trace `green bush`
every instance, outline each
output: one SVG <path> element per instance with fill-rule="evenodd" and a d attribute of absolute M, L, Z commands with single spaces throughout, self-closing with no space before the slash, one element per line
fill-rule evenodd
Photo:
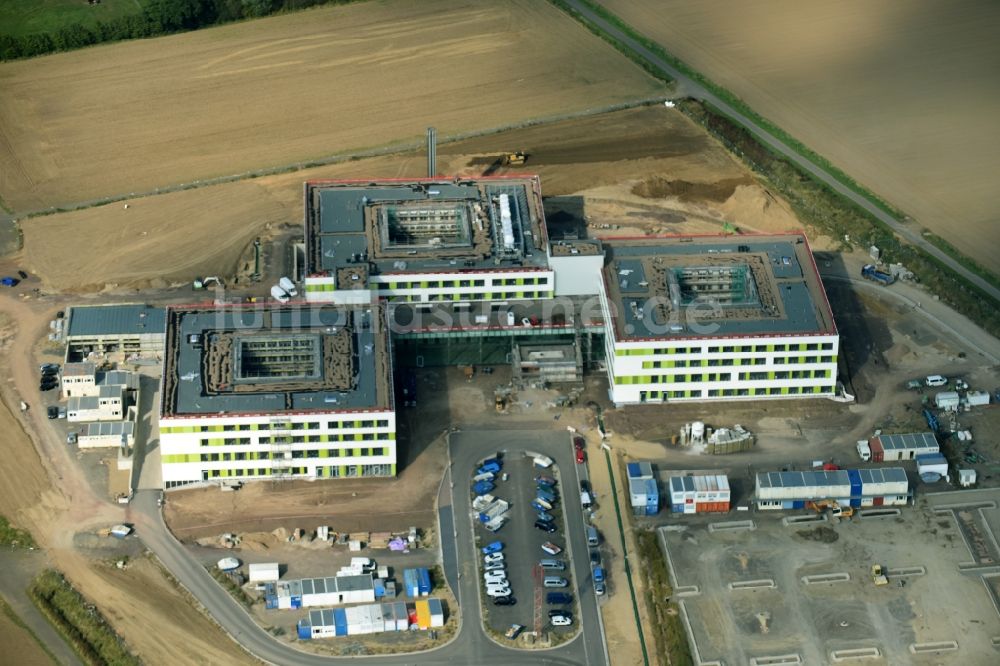
<path fill-rule="evenodd" d="M 6 546 L 26 548 L 35 548 L 36 544 L 32 536 L 28 531 L 12 526 L 6 517 L 0 515 L 0 546 Z"/>
<path fill-rule="evenodd" d="M 685 630 L 678 614 L 677 604 L 671 601 L 672 589 L 664 556 L 659 547 L 656 532 L 647 530 L 637 530 L 635 533 L 638 553 L 642 564 L 646 584 L 645 589 L 645 599 L 651 620 L 657 655 L 666 656 L 665 663 L 675 666 L 685 666 L 693 664 Z"/>
<path fill-rule="evenodd" d="M 29 596 L 40 610 L 64 637 L 84 663 L 95 666 L 137 666 L 141 664 L 140 660 L 130 652 L 121 637 L 116 633 L 96 607 L 79 594 L 59 572 L 52 570 L 45 570 L 35 578 L 28 590 Z"/>

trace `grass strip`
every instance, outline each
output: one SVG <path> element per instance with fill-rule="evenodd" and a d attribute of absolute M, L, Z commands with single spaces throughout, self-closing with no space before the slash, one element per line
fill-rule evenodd
<path fill-rule="evenodd" d="M 966 268 L 980 277 L 996 288 L 1000 289 L 1000 277 L 961 252 L 944 239 L 928 231 L 926 231 L 921 234 L 923 238 L 940 249 L 954 259 L 960 263 Z"/>
<path fill-rule="evenodd" d="M 37 546 L 31 534 L 26 530 L 12 526 L 6 517 L 0 515 L 0 546 L 7 546 L 25 548 L 35 548 Z"/>
<path fill-rule="evenodd" d="M 682 60 L 666 51 L 661 45 L 644 36 L 615 14 L 593 0 L 579 0 L 595 13 L 652 52 L 689 78 L 695 81 L 757 124 L 797 153 L 821 168 L 846 187 L 866 198 L 885 212 L 899 219 L 907 217 L 903 213 L 861 185 L 837 167 L 766 118 L 759 114 L 738 96 L 690 67 Z M 579 14 L 572 14 L 580 19 Z"/>
<path fill-rule="evenodd" d="M 141 662 L 128 648 L 123 639 L 117 634 L 97 608 L 72 587 L 62 574 L 54 570 L 46 570 L 39 574 L 28 588 L 28 595 L 43 614 L 61 634 L 84 663 L 94 666 L 139 666 Z"/>
<path fill-rule="evenodd" d="M 247 594 L 233 579 L 233 578 L 222 571 L 215 566 L 210 565 L 205 568 L 214 579 L 236 599 L 240 604 L 249 609 L 254 603 L 254 599 Z"/>
<path fill-rule="evenodd" d="M 677 604 L 671 601 L 673 591 L 666 565 L 665 556 L 660 549 L 656 532 L 648 530 L 636 530 L 635 535 L 639 557 L 642 564 L 646 582 L 645 599 L 648 610 L 652 618 L 653 634 L 657 655 L 665 655 L 667 664 L 671 666 L 690 666 L 694 664 L 685 630 L 680 618 Z"/>
<path fill-rule="evenodd" d="M 649 666 L 649 656 L 647 651 L 645 638 L 638 608 L 638 603 L 632 578 L 631 569 L 628 558 L 628 553 L 623 522 L 619 505 L 615 480 L 609 451 L 605 447 L 604 452 L 612 489 L 612 496 L 619 530 L 619 534 L 625 573 L 629 588 L 636 627 L 639 635 L 639 641 L 645 666 Z"/>

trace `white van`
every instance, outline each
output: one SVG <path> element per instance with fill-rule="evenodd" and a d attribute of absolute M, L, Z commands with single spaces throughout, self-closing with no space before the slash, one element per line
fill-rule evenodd
<path fill-rule="evenodd" d="M 946 385 L 949 381 L 944 376 L 938 375 L 931 375 L 926 377 L 925 384 L 929 387 L 938 387 Z"/>
<path fill-rule="evenodd" d="M 564 578 L 556 576 L 547 576 L 543 578 L 543 586 L 546 588 L 563 588 L 568 586 L 568 581 Z"/>

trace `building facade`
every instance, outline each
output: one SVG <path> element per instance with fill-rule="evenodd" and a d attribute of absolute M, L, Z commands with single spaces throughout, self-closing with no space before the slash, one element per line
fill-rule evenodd
<path fill-rule="evenodd" d="M 836 394 L 839 336 L 805 237 L 799 235 L 687 238 L 682 237 L 604 242 L 610 254 L 599 296 L 606 323 L 605 345 L 611 398 L 617 405 L 682 401 L 777 399 L 795 397 L 829 397 Z"/>
<path fill-rule="evenodd" d="M 297 306 L 273 306 L 262 313 L 254 310 L 170 309 L 159 424 L 163 481 L 167 488 L 198 482 L 235 482 L 259 479 L 308 479 L 393 476 L 396 471 L 396 424 L 391 387 L 391 363 L 383 309 L 376 307 L 358 311 L 332 306 L 305 309 Z"/>

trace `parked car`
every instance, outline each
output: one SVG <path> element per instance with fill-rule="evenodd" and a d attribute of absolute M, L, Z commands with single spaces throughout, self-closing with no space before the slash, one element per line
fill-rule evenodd
<path fill-rule="evenodd" d="M 62 419 L 67 417 L 67 411 L 65 407 L 59 407 L 58 412 L 58 418 Z"/>
<path fill-rule="evenodd" d="M 516 599 L 511 596 L 499 596 L 493 598 L 494 605 L 501 606 L 511 606 L 516 605 Z"/>
<path fill-rule="evenodd" d="M 536 514 L 537 519 L 543 521 L 547 522 L 551 522 L 554 520 L 553 516 L 545 511 L 538 511 Z"/>
<path fill-rule="evenodd" d="M 505 631 L 505 637 L 511 640 L 516 639 L 519 634 L 524 630 L 524 626 L 519 624 L 513 624 Z"/>
<path fill-rule="evenodd" d="M 590 550 L 590 561 L 593 566 L 600 566 L 602 561 L 601 555 L 599 550 Z"/>
<path fill-rule="evenodd" d="M 564 609 L 553 609 L 547 612 L 550 618 L 561 615 L 568 617 L 572 617 L 572 612 L 568 610 Z"/>
<path fill-rule="evenodd" d="M 548 522 L 536 520 L 534 524 L 535 528 L 543 531 L 550 534 L 556 532 L 557 530 L 556 526 L 552 522 Z"/>
<path fill-rule="evenodd" d="M 605 576 L 603 568 L 599 566 L 595 566 L 593 569 L 593 578 L 595 583 L 604 582 Z"/>
<path fill-rule="evenodd" d="M 584 449 L 577 449 L 575 452 L 575 457 L 576 463 L 581 464 L 585 463 L 586 459 L 586 455 Z"/>
<path fill-rule="evenodd" d="M 568 579 L 558 576 L 545 576 L 543 579 L 543 587 L 550 588 L 564 588 L 568 586 Z"/>
<path fill-rule="evenodd" d="M 39 390 L 43 392 L 56 388 L 58 382 L 52 381 L 43 380 L 39 385 Z"/>
<path fill-rule="evenodd" d="M 563 570 L 565 569 L 565 562 L 561 560 L 553 559 L 542 559 L 539 563 L 542 569 Z"/>
<path fill-rule="evenodd" d="M 551 542 L 546 542 L 541 545 L 541 549 L 548 554 L 553 556 L 557 555 L 562 552 L 563 549 L 557 545 Z"/>
<path fill-rule="evenodd" d="M 947 378 L 940 375 L 931 375 L 926 377 L 925 382 L 928 387 L 937 387 L 946 385 L 948 382 Z"/>
<path fill-rule="evenodd" d="M 487 555 L 501 552 L 503 549 L 503 543 L 500 541 L 494 541 L 487 545 L 482 548 L 483 555 Z"/>
<path fill-rule="evenodd" d="M 553 626 L 571 626 L 573 622 L 572 617 L 568 615 L 564 614 L 558 614 L 560 615 L 551 616 L 550 621 Z"/>
<path fill-rule="evenodd" d="M 501 552 L 492 552 L 484 555 L 484 562 L 488 564 L 498 562 L 502 562 L 505 558 L 504 554 Z"/>
<path fill-rule="evenodd" d="M 485 565 L 484 569 L 486 572 L 495 571 L 501 571 L 505 570 L 505 563 L 501 561 L 492 562 Z"/>
<path fill-rule="evenodd" d="M 599 596 L 606 594 L 606 585 L 603 581 L 599 582 L 595 581 L 594 586 L 595 594 Z"/>
<path fill-rule="evenodd" d="M 486 591 L 486 595 L 492 598 L 505 597 L 509 597 L 511 594 L 511 590 L 509 586 L 505 585 L 506 586 L 500 586 L 492 587 L 488 586 Z"/>
<path fill-rule="evenodd" d="M 574 449 L 581 452 L 585 447 L 585 440 L 580 436 L 574 436 L 573 441 Z"/>
<path fill-rule="evenodd" d="M 546 603 L 553 605 L 564 605 L 572 603 L 573 597 L 571 593 L 563 592 L 549 592 L 546 596 Z"/>
<path fill-rule="evenodd" d="M 591 489 L 589 482 L 586 480 L 582 480 L 579 482 L 580 490 L 581 492 L 585 492 L 590 493 Z"/>
<path fill-rule="evenodd" d="M 56 406 L 49 406 L 47 409 L 47 417 L 50 419 L 54 419 L 58 418 L 59 408 Z"/>
<path fill-rule="evenodd" d="M 24 271 L 22 270 L 18 270 L 17 273 L 20 279 L 23 280 L 28 278 L 28 274 Z"/>
<path fill-rule="evenodd" d="M 57 372 L 59 369 L 59 365 L 52 363 L 44 363 L 39 366 L 39 371 L 43 373 L 50 372 Z"/>
<path fill-rule="evenodd" d="M 78 440 L 78 435 L 76 432 L 72 432 L 67 435 L 67 441 L 66 439 L 68 445 L 73 445 L 77 444 Z"/>
<path fill-rule="evenodd" d="M 557 485 L 557 482 L 551 477 L 541 475 L 534 478 L 536 484 L 544 485 L 549 487 L 553 487 Z"/>

